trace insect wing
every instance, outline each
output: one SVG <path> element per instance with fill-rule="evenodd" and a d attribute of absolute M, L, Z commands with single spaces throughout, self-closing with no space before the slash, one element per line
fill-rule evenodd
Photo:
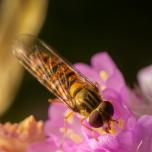
<path fill-rule="evenodd" d="M 22 35 L 22 36 L 18 38 L 15 42 L 13 46 L 13 51 L 16 56 L 19 60 L 30 73 L 39 80 L 42 85 L 43 85 L 51 92 L 62 101 L 66 103 L 69 107 L 73 109 L 74 107 L 74 102 L 70 94 L 69 89 L 70 85 L 68 81 L 68 75 L 71 73 L 73 73 L 76 82 L 76 79 L 85 83 L 90 83 L 89 80 L 76 71 L 63 59 L 52 49 L 46 45 L 43 41 L 40 40 L 35 37 L 28 35 Z M 68 71 L 69 74 L 67 74 Z"/>

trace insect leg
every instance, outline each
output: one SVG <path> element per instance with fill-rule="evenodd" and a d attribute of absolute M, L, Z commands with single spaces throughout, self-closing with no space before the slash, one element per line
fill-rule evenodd
<path fill-rule="evenodd" d="M 72 111 L 71 111 L 69 113 L 64 116 L 64 126 L 65 132 L 64 133 L 66 134 L 68 130 L 67 123 L 68 125 L 68 120 L 73 116 L 74 112 Z"/>
<path fill-rule="evenodd" d="M 107 125 L 104 129 L 104 130 L 106 133 L 110 133 L 111 127 L 111 123 L 109 122 L 107 122 Z"/>
<path fill-rule="evenodd" d="M 119 124 L 119 121 L 114 119 L 111 119 L 110 121 L 115 123 L 118 124 Z"/>
<path fill-rule="evenodd" d="M 119 122 L 117 120 L 111 119 L 105 124 L 107 125 L 103 128 L 106 133 L 110 133 L 111 128 L 112 129 L 111 125 L 113 124 L 111 123 L 116 123 L 118 126 Z"/>

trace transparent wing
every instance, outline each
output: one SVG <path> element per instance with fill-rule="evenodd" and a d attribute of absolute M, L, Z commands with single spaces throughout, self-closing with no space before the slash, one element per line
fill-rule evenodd
<path fill-rule="evenodd" d="M 90 85 L 94 85 L 86 78 L 81 74 L 73 69 L 71 65 L 57 54 L 54 50 L 47 46 L 44 42 L 40 40 L 35 37 L 28 35 L 22 35 L 22 36 L 18 38 L 15 42 L 13 46 L 13 51 L 16 56 L 19 60 L 32 75 L 38 79 L 42 85 L 43 85 L 51 92 L 62 101 L 66 103 L 69 107 L 73 109 L 75 104 L 75 102 L 72 98 L 69 91 L 70 84 L 69 83 L 69 76 L 70 74 L 74 75 L 72 77 L 74 81 L 80 81 L 83 83 L 89 83 Z"/>

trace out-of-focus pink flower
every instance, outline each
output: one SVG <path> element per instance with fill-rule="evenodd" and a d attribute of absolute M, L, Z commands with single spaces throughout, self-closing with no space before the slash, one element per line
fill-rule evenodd
<path fill-rule="evenodd" d="M 104 100 L 110 100 L 114 107 L 114 114 L 113 118 L 119 122 L 117 123 L 112 123 L 110 133 L 106 133 L 103 128 L 96 129 L 96 135 L 95 135 L 98 139 L 98 141 L 95 139 L 93 132 L 89 130 L 80 124 L 81 117 L 79 115 L 75 115 L 70 118 L 67 123 L 67 128 L 65 131 L 64 122 L 64 117 L 67 115 L 68 111 L 65 105 L 60 103 L 56 103 L 51 106 L 49 110 L 49 118 L 45 124 L 45 132 L 47 137 L 47 140 L 37 143 L 31 145 L 28 152 L 41 152 L 42 150 L 45 152 L 69 152 L 73 151 L 78 152 L 141 152 L 152 151 L 152 132 L 151 128 L 152 124 L 152 116 L 144 115 L 138 119 L 133 115 L 131 110 L 128 107 L 128 103 L 130 103 L 132 99 L 132 94 L 130 89 L 126 85 L 122 75 L 107 53 L 104 52 L 94 55 L 91 61 L 91 66 L 81 63 L 76 64 L 75 67 L 92 81 L 97 82 L 102 96 Z"/>
<path fill-rule="evenodd" d="M 140 87 L 144 97 L 149 103 L 150 101 L 152 105 L 152 65 L 151 65 L 147 67 L 146 67 L 139 71 L 138 75 L 137 76 L 139 84 Z"/>
<path fill-rule="evenodd" d="M 136 114 L 140 116 L 140 115 L 147 114 L 152 114 L 152 65 L 149 66 L 144 68 L 139 71 L 137 75 L 138 82 L 139 86 L 137 86 L 135 92 L 136 90 L 136 94 L 133 94 L 133 102 L 130 103 L 132 108 L 135 113 Z"/>
<path fill-rule="evenodd" d="M 19 123 L 15 123 L 13 124 L 9 123 L 9 122 L 4 124 L 0 124 L 0 152 L 26 152 L 29 145 L 35 142 L 41 141 L 44 140 L 44 132 L 43 128 L 44 126 L 42 121 L 36 121 L 33 116 L 30 116 L 26 118 L 26 119 Z"/>

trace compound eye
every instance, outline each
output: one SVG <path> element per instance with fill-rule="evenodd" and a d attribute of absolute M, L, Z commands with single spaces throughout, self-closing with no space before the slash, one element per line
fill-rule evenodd
<path fill-rule="evenodd" d="M 103 127 L 103 122 L 101 114 L 96 110 L 92 112 L 89 116 L 89 123 L 92 127 L 97 128 L 101 127 L 102 125 Z"/>
<path fill-rule="evenodd" d="M 114 108 L 112 104 L 108 101 L 104 101 L 101 106 L 99 110 L 100 111 L 102 111 L 102 115 L 103 121 L 111 120 L 109 119 L 112 117 L 114 113 Z"/>

